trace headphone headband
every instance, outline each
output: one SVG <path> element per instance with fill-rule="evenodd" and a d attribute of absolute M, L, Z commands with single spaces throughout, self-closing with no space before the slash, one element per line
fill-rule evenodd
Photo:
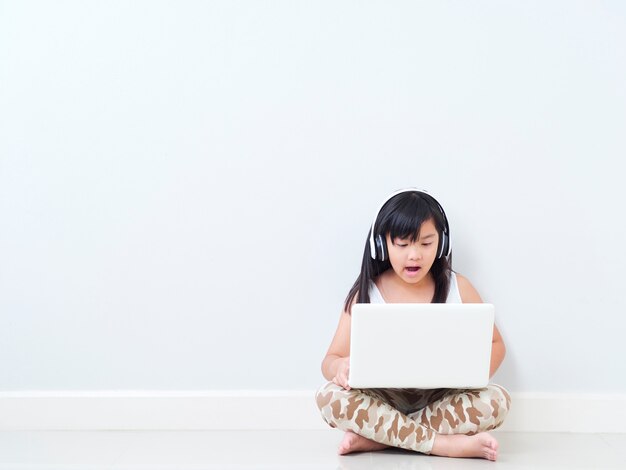
<path fill-rule="evenodd" d="M 449 226 L 447 218 L 442 207 L 436 199 L 425 190 L 414 188 L 404 188 L 406 189 L 397 190 L 386 198 L 377 211 L 371 226 L 369 242 L 370 248 L 370 254 L 372 259 L 377 259 L 376 253 L 375 236 L 375 225 L 380 212 L 386 203 L 396 195 L 407 192 L 414 192 L 426 194 L 434 200 L 442 214 L 444 220 L 444 224 L 441 243 L 441 249 L 437 257 L 440 258 L 443 254 L 445 245 L 447 245 L 447 249 L 444 256 L 449 256 L 451 251 L 451 245 L 449 242 Z M 447 243 L 444 243 L 446 238 L 447 236 Z"/>

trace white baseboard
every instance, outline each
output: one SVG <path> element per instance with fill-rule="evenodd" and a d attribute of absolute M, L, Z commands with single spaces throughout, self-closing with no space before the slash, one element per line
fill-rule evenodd
<path fill-rule="evenodd" d="M 25 392 L 0 392 L 0 430 L 288 430 L 330 429 L 323 421 L 315 404 L 314 391 L 220 391 L 206 392 L 112 391 L 45 391 Z M 604 395 L 545 393 L 512 393 L 512 408 L 501 430 L 511 432 L 549 432 L 626 433 L 626 395 Z"/>

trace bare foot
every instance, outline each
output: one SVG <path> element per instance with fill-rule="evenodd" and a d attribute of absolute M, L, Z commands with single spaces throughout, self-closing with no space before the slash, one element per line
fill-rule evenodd
<path fill-rule="evenodd" d="M 433 455 L 452 457 L 478 457 L 494 461 L 497 459 L 498 442 L 493 436 L 485 432 L 470 436 L 461 434 L 449 435 L 437 434 L 434 443 L 431 453 Z"/>
<path fill-rule="evenodd" d="M 387 448 L 388 446 L 371 440 L 356 434 L 348 430 L 345 434 L 343 439 L 339 446 L 338 454 L 343 455 L 354 452 L 377 451 Z"/>

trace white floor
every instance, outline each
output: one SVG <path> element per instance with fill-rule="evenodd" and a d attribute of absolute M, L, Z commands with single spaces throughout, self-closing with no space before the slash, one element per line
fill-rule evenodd
<path fill-rule="evenodd" d="M 36 431 L 0 431 L 0 469 L 20 470 L 25 469 L 79 469 L 83 470 L 104 469 L 226 469 L 341 469 L 345 470 L 380 469 L 414 470 L 485 469 L 626 469 L 626 434 L 501 433 L 495 432 L 500 442 L 500 458 L 495 463 L 477 459 L 453 459 L 434 457 L 397 450 L 341 456 L 336 455 L 336 448 L 342 436 L 341 432 L 329 429 L 324 431 L 119 431 L 112 432 Z"/>

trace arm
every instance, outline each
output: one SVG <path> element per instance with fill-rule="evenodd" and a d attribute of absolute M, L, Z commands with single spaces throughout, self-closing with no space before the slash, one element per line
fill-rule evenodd
<path fill-rule="evenodd" d="M 349 370 L 350 333 L 351 317 L 346 311 L 343 311 L 340 318 L 336 332 L 325 357 L 322 362 L 322 373 L 325 378 L 347 389 L 350 389 L 347 383 Z"/>
<path fill-rule="evenodd" d="M 495 373 L 504 359 L 506 352 L 506 348 L 500 333 L 494 323 L 494 329 L 493 333 L 491 359 L 489 376 L 492 377 Z M 477 291 L 469 281 L 468 279 L 457 273 L 457 278 L 459 289 L 463 303 L 484 303 Z"/>

